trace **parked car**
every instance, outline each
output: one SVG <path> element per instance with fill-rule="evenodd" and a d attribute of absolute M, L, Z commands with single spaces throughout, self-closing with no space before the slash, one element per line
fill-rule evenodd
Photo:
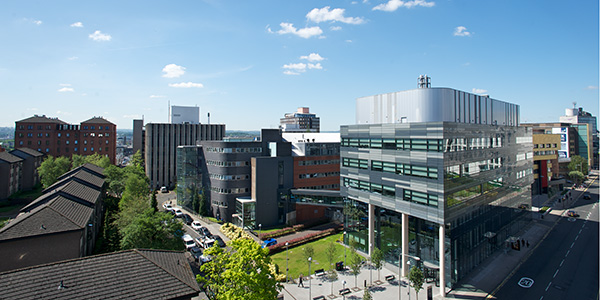
<path fill-rule="evenodd" d="M 206 237 L 212 237 L 212 235 L 210 231 L 205 227 L 203 227 L 198 230 L 198 231 L 201 236 Z"/>
<path fill-rule="evenodd" d="M 165 203 L 164 202 L 163 207 L 166 211 L 170 212 L 174 209 L 172 207 L 169 203 Z"/>
<path fill-rule="evenodd" d="M 199 263 L 202 264 L 207 263 L 205 262 L 210 262 L 212 259 L 213 258 L 209 255 L 202 254 L 199 258 Z"/>
<path fill-rule="evenodd" d="M 278 244 L 277 243 L 277 240 L 273 238 L 268 238 L 270 239 L 265 240 L 262 245 L 262 248 L 268 247 L 274 245 Z"/>
<path fill-rule="evenodd" d="M 191 225 L 193 221 L 192 217 L 188 214 L 183 214 L 183 217 L 182 218 L 185 224 L 187 225 Z"/>
<path fill-rule="evenodd" d="M 585 194 L 584 192 L 583 199 L 589 200 L 590 198 L 591 200 L 591 196 L 590 194 L 586 192 Z"/>
<path fill-rule="evenodd" d="M 197 246 L 193 238 L 188 234 L 184 234 L 182 237 L 182 239 L 186 248 L 186 250 L 188 250 L 192 248 Z"/>
<path fill-rule="evenodd" d="M 579 217 L 579 214 L 576 212 L 572 210 L 570 210 L 567 212 L 567 216 L 572 217 Z"/>
<path fill-rule="evenodd" d="M 160 192 L 163 193 L 168 193 L 168 188 L 165 186 L 164 186 L 160 188 Z"/>
<path fill-rule="evenodd" d="M 193 247 L 189 249 L 189 250 L 192 255 L 197 262 L 200 262 L 200 258 L 203 254 L 202 248 L 200 248 L 196 246 Z"/>
<path fill-rule="evenodd" d="M 207 237 L 203 239 L 202 242 L 201 246 L 205 249 L 208 249 L 214 245 L 215 241 L 214 239 Z"/>
<path fill-rule="evenodd" d="M 203 228 L 200 222 L 196 221 L 193 221 L 191 224 L 192 229 L 197 230 L 195 231 L 200 231 L 201 228 Z"/>
<path fill-rule="evenodd" d="M 225 247 L 226 245 L 222 238 L 218 235 L 214 235 L 213 238 L 219 247 Z"/>
<path fill-rule="evenodd" d="M 183 217 L 183 211 L 182 213 L 181 209 L 177 208 L 174 208 L 173 211 L 176 217 L 181 218 Z"/>

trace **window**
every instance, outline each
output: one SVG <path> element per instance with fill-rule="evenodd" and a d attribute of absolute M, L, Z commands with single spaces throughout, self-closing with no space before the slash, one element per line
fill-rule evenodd
<path fill-rule="evenodd" d="M 68 133 L 66 133 L 66 137 L 69 137 L 71 135 Z"/>
<path fill-rule="evenodd" d="M 20 141 L 19 144 L 22 145 L 23 145 L 23 141 Z"/>
<path fill-rule="evenodd" d="M 106 144 L 109 144 L 109 142 L 110 141 L 106 140 Z"/>
<path fill-rule="evenodd" d="M 33 129 L 33 125 L 28 125 L 27 128 L 28 130 L 32 130 Z"/>
<path fill-rule="evenodd" d="M 87 147 L 84 147 L 83 150 L 85 153 L 87 151 Z"/>
<path fill-rule="evenodd" d="M 94 130 L 95 128 L 95 126 L 91 126 L 91 130 Z"/>
<path fill-rule="evenodd" d="M 94 148 L 92 146 L 90 151 L 93 152 L 94 150 Z"/>
<path fill-rule="evenodd" d="M 66 143 L 67 145 L 71 142 L 67 140 Z"/>
<path fill-rule="evenodd" d="M 59 133 L 56 135 L 60 138 L 61 137 L 61 133 Z"/>
<path fill-rule="evenodd" d="M 83 129 L 87 130 L 88 128 L 88 126 L 83 126 Z"/>
<path fill-rule="evenodd" d="M 76 147 L 74 147 L 74 152 L 77 152 L 78 150 L 78 148 Z"/>
<path fill-rule="evenodd" d="M 87 145 L 87 140 L 84 140 L 84 145 Z"/>
<path fill-rule="evenodd" d="M 48 153 L 49 152 L 49 148 L 46 148 L 46 152 Z"/>
<path fill-rule="evenodd" d="M 78 140 L 75 140 L 74 143 L 75 144 L 77 145 L 78 144 Z"/>
<path fill-rule="evenodd" d="M 37 133 L 39 134 L 36 136 L 41 137 L 44 135 L 42 133 Z"/>
<path fill-rule="evenodd" d="M 108 137 L 109 135 L 109 133 L 105 133 L 105 136 Z"/>

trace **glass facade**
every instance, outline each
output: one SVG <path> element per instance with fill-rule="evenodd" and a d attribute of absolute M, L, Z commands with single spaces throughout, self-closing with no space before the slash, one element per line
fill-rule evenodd
<path fill-rule="evenodd" d="M 198 153 L 202 151 L 200 147 L 194 146 L 179 146 L 177 149 L 177 162 L 176 166 L 177 182 L 177 198 L 178 204 L 198 213 L 200 208 L 200 201 L 205 201 L 204 199 L 202 185 L 201 155 Z"/>

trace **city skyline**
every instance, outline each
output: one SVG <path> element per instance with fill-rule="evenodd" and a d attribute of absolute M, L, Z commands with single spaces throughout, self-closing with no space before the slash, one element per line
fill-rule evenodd
<path fill-rule="evenodd" d="M 321 118 L 321 131 L 338 131 L 340 125 L 355 124 L 355 98 L 416 88 L 418 75 L 426 74 L 432 78 L 432 87 L 450 87 L 520 105 L 522 122 L 556 122 L 573 103 L 598 116 L 598 3 L 591 1 L 568 5 L 558 1 L 538 2 L 467 3 L 452 1 L 396 0 L 331 2 L 305 1 L 280 3 L 275 1 L 222 3 L 218 1 L 167 3 L 120 2 L 55 4 L 41 1 L 7 2 L 0 4 L 0 33 L 4 46 L 0 48 L 0 79 L 5 85 L 0 94 L 8 113 L 0 116 L 0 126 L 13 127 L 16 121 L 38 114 L 58 118 L 71 124 L 93 116 L 102 116 L 123 129 L 132 128 L 132 120 L 144 117 L 145 122 L 164 123 L 168 121 L 168 105 L 199 106 L 201 123 L 207 123 L 207 112 L 211 114 L 210 123 L 226 124 L 228 130 L 255 130 L 278 127 L 280 118 L 304 105 Z"/>

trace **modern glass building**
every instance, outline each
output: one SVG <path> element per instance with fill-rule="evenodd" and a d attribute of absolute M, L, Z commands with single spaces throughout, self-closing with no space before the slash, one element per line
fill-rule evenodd
<path fill-rule="evenodd" d="M 414 266 L 416 256 L 426 275 L 439 281 L 440 285 L 449 288 L 466 275 L 494 251 L 503 247 L 518 234 L 530 220 L 532 169 L 532 131 L 519 126 L 519 106 L 449 88 L 426 88 L 366 97 L 357 99 L 357 125 L 341 126 L 341 194 L 350 201 L 345 211 L 345 243 L 353 241 L 358 248 L 370 254 L 376 246 L 385 252 L 385 261 L 396 266 L 401 265 L 403 277 L 407 275 L 409 259 Z"/>
<path fill-rule="evenodd" d="M 202 177 L 203 174 L 202 169 L 202 156 L 198 154 L 203 150 L 200 146 L 179 146 L 177 149 L 177 162 L 176 166 L 177 182 L 177 198 L 178 204 L 198 213 L 200 208 L 200 202 L 203 196 Z"/>

